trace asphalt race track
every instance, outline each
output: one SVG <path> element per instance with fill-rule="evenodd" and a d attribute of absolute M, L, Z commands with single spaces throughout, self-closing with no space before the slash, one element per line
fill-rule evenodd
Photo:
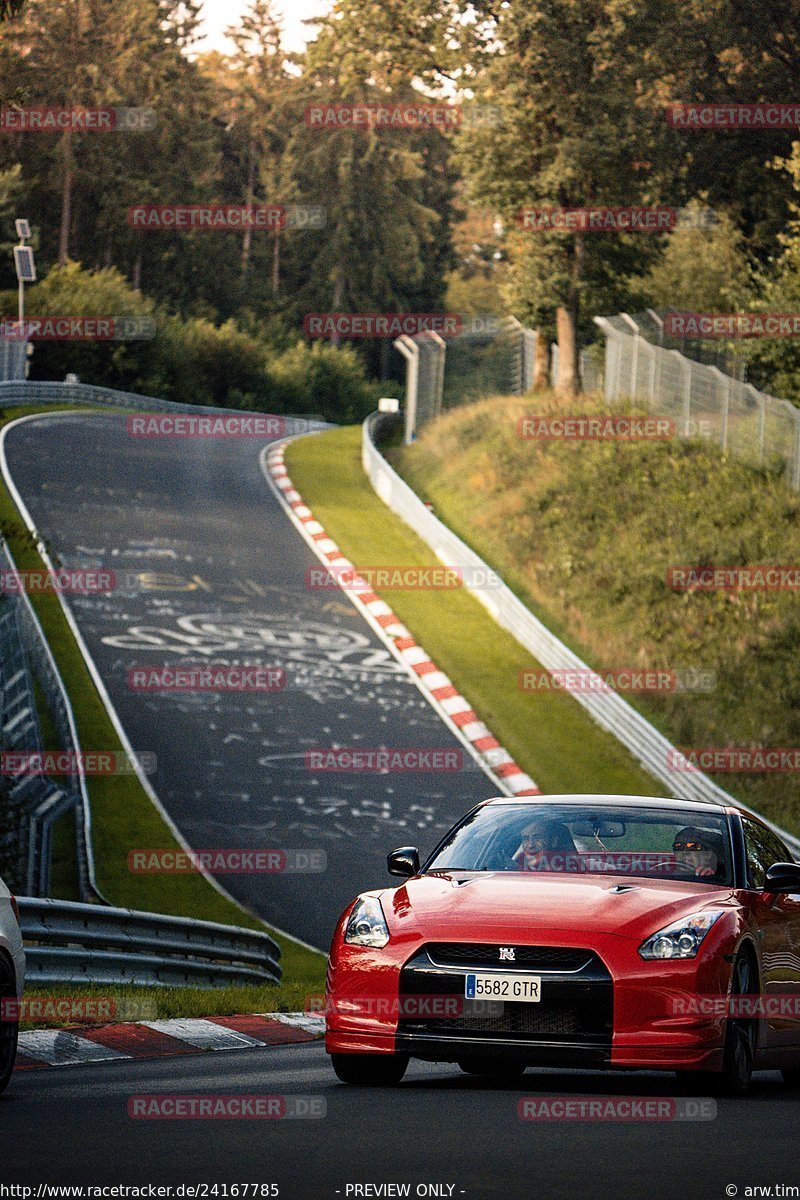
<path fill-rule="evenodd" d="M 336 1082 L 320 1042 L 300 1046 L 18 1073 L 0 1104 L 0 1155 L 3 1183 L 114 1184 L 278 1183 L 281 1200 L 345 1200 L 348 1183 L 410 1183 L 412 1197 L 419 1183 L 455 1185 L 439 1195 L 478 1200 L 621 1200 L 723 1200 L 728 1183 L 737 1185 L 742 1198 L 748 1185 L 797 1184 L 797 1098 L 772 1074 L 759 1075 L 747 1100 L 719 1100 L 717 1119 L 700 1123 L 534 1123 L 517 1118 L 521 1097 L 669 1097 L 681 1093 L 670 1076 L 567 1074 L 528 1071 L 521 1082 L 501 1088 L 464 1076 L 457 1067 L 413 1065 L 397 1090 L 363 1091 Z M 323 1099 L 326 1115 L 315 1120 L 145 1120 L 128 1117 L 128 1099 L 135 1094 L 174 1094 L 302 1096 Z"/>
<path fill-rule="evenodd" d="M 476 767 L 449 775 L 314 774 L 306 768 L 305 751 L 327 746 L 459 747 L 346 597 L 307 588 L 305 572 L 318 564 L 264 482 L 256 441 L 135 440 L 126 433 L 124 416 L 52 415 L 14 428 L 6 440 L 13 477 L 39 528 L 64 566 L 112 568 L 123 585 L 107 595 L 73 598 L 70 604 L 133 746 L 157 756 L 152 782 L 168 812 L 192 846 L 324 850 L 328 866 L 325 874 L 225 875 L 223 885 L 267 920 L 315 945 L 326 946 L 340 907 L 358 890 L 386 883 L 384 855 L 391 846 L 412 841 L 427 849 L 470 803 L 491 793 L 491 783 Z M 797 1187 L 797 1096 L 773 1073 L 760 1074 L 747 1100 L 719 1100 L 706 1121 L 521 1120 L 518 1106 L 523 1097 L 553 1102 L 645 1098 L 700 1107 L 704 1101 L 671 1075 L 536 1071 L 507 1086 L 466 1076 L 456 1066 L 413 1064 L 398 1089 L 357 1090 L 336 1082 L 321 1042 L 302 1045 L 18 1071 L 0 1102 L 0 1200 L 17 1184 L 34 1189 L 18 1200 L 48 1200 L 38 1185 L 226 1185 L 194 1196 L 202 1200 L 251 1200 L 232 1184 L 276 1184 L 281 1200 L 355 1200 L 406 1195 L 449 1200 L 613 1200 L 720 1200 L 755 1187 Z M 267 694 L 134 692 L 126 680 L 132 666 L 204 662 L 282 666 L 287 674 L 286 690 Z M 319 1115 L 289 1119 L 143 1119 L 130 1115 L 133 1097 L 267 1097 L 289 1112 L 299 1107 Z"/>
<path fill-rule="evenodd" d="M 111 593 L 71 597 L 69 603 L 134 749 L 155 754 L 157 766 L 149 778 L 170 816 L 194 849 L 236 848 L 324 851 L 326 873 L 227 874 L 219 878 L 228 891 L 275 926 L 320 948 L 327 948 L 336 918 L 356 892 L 388 883 L 384 855 L 400 843 L 430 849 L 458 815 L 494 790 L 487 776 L 466 755 L 464 769 L 449 773 L 314 773 L 307 768 L 305 752 L 323 747 L 461 748 L 416 687 L 342 592 L 309 589 L 305 572 L 319 564 L 273 496 L 258 463 L 263 439 L 138 438 L 128 434 L 124 415 L 53 414 L 13 427 L 6 440 L 8 466 L 38 529 L 64 567 L 113 569 L 118 585 Z M 287 687 L 278 693 L 133 692 L 127 683 L 130 668 L 183 663 L 259 664 L 284 668 Z"/>

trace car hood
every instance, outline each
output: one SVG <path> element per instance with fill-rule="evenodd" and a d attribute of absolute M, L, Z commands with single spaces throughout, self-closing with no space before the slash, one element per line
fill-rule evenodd
<path fill-rule="evenodd" d="M 598 933 L 642 938 L 685 915 L 732 899 L 732 888 L 699 883 L 612 876 L 581 876 L 498 872 L 476 873 L 453 871 L 415 877 L 397 889 L 380 894 L 391 933 L 437 940 L 526 941 L 547 931 L 568 931 L 577 942 Z"/>

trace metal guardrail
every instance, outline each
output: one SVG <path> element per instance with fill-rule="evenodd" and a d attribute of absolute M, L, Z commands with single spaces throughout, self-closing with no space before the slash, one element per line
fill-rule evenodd
<path fill-rule="evenodd" d="M 535 617 L 505 584 L 488 589 L 470 584 L 469 578 L 486 579 L 489 566 L 432 513 L 386 461 L 376 445 L 375 438 L 381 431 L 396 427 L 396 417 L 373 413 L 363 424 L 362 461 L 366 473 L 379 497 L 426 542 L 443 564 L 463 569 L 466 586 L 501 627 L 505 629 L 548 670 L 592 671 L 589 667 Z M 574 693 L 574 699 L 585 708 L 600 727 L 610 732 L 631 753 L 647 772 L 673 792 L 676 784 L 675 770 L 669 766 L 669 755 L 677 752 L 674 746 L 617 692 L 587 690 Z M 680 791 L 682 798 L 712 803 L 743 805 L 699 770 L 682 771 Z M 800 857 L 800 839 L 778 829 L 780 835 L 796 855 Z"/>
<path fill-rule="evenodd" d="M 38 682 L 57 736 L 59 750 L 73 751 L 80 763 L 79 746 L 74 717 L 67 693 L 38 619 L 25 590 L 4 593 L 0 602 L 0 747 L 25 753 L 43 749 L 34 681 Z M 23 889 L 31 896 L 45 895 L 49 889 L 52 829 L 55 822 L 71 809 L 75 812 L 79 893 L 82 899 L 104 900 L 96 885 L 91 839 L 91 811 L 84 775 L 55 780 L 25 773 L 16 778 L 8 776 L 9 801 L 24 837 L 24 846 L 19 847 L 23 870 Z M 15 573 L 16 566 L 6 543 L 0 541 L 0 571 Z"/>
<path fill-rule="evenodd" d="M 233 926 L 124 909 L 33 898 L 19 897 L 20 921 L 25 946 L 27 983 L 122 984 L 205 987 L 275 984 L 281 981 L 280 946 L 266 933 Z"/>
<path fill-rule="evenodd" d="M 0 381 L 19 381 L 26 379 L 27 366 L 29 359 L 29 343 L 15 338 L 0 337 Z"/>
<path fill-rule="evenodd" d="M 22 589 L 19 594 L 0 596 L 0 748 L 25 751 L 42 749 L 33 679 L 37 681 L 55 727 L 59 749 L 74 751 L 80 768 L 81 760 L 75 721 L 67 692 L 27 594 Z M 70 810 L 75 810 L 79 893 L 81 900 L 105 900 L 96 884 L 91 839 L 91 806 L 82 769 L 80 775 L 53 781 L 42 776 L 23 775 L 10 783 L 10 802 L 25 840 L 20 855 L 23 862 L 21 890 L 32 896 L 46 895 L 49 889 L 52 829 L 57 820 Z M 0 407 L 64 405 L 93 406 L 139 412 L 161 412 L 211 416 L 267 416 L 232 409 L 187 405 L 80 383 L 15 380 L 0 382 Z M 286 416 L 285 432 L 295 434 L 327 426 L 321 419 Z M 0 541 L 0 569 L 16 570 L 7 546 Z M 0 844 L 9 843 L 0 830 Z"/>
<path fill-rule="evenodd" d="M 63 405 L 92 405 L 134 412 L 167 412 L 189 414 L 201 417 L 210 415 L 233 416 L 276 416 L 286 421 L 286 433 L 293 434 L 328 426 L 319 415 L 299 416 L 280 414 L 255 413 L 245 410 L 179 403 L 88 384 L 29 380 L 25 381 L 0 381 L 0 407 Z"/>

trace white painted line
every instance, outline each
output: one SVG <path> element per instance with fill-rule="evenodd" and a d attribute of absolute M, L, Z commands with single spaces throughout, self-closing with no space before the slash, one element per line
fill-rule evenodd
<path fill-rule="evenodd" d="M 25 707 L 11 720 L 5 724 L 4 731 L 7 733 L 16 727 L 20 722 L 31 714 L 31 710 L 30 707 Z"/>
<path fill-rule="evenodd" d="M 432 662 L 429 655 L 422 647 L 417 645 L 404 649 L 401 652 L 405 661 L 412 665 L 419 665 L 423 663 Z"/>
<path fill-rule="evenodd" d="M 435 691 L 444 688 L 448 688 L 454 686 L 448 676 L 444 672 L 436 671 L 427 674 L 423 677 L 425 686 L 431 691 Z M 437 703 L 443 704 L 443 701 L 437 701 Z"/>
<path fill-rule="evenodd" d="M 384 600 L 370 601 L 366 606 L 374 617 L 391 616 L 393 611 Z"/>
<path fill-rule="evenodd" d="M 124 749 L 129 756 L 140 784 L 181 848 L 189 854 L 192 848 L 166 810 L 141 765 L 106 688 L 102 677 L 90 653 L 63 591 L 58 591 L 57 596 L 65 618 L 82 655 L 99 695 Z M 51 414 L 31 414 L 19 418 L 5 426 L 0 433 L 0 471 L 12 497 L 29 531 L 36 537 L 36 528 L 30 513 L 12 477 L 6 454 L 6 439 L 10 431 L 23 424 L 39 420 L 52 420 Z M 265 924 L 260 916 L 248 909 L 222 886 L 200 861 L 196 868 L 213 888 L 237 908 Z M 273 931 L 313 952 L 327 957 L 326 952 L 274 926 L 269 926 Z M 55 575 L 55 569 L 45 544 L 37 538 L 36 547 L 47 569 Z M 83 412 L 62 412 L 57 416 L 85 418 L 87 414 Z M 102 414 L 110 419 L 118 418 L 118 414 Z M 73 729 L 73 735 L 77 745 L 77 735 Z"/>
<path fill-rule="evenodd" d="M 463 746 L 491 783 L 496 795 L 510 796 L 514 794 L 503 779 L 495 775 L 491 767 L 480 752 L 476 750 L 441 705 L 431 694 L 425 680 L 429 678 L 437 678 L 445 681 L 444 686 L 452 686 L 449 679 L 441 672 L 432 672 L 430 676 L 423 677 L 413 670 L 404 652 L 400 651 L 396 645 L 394 639 L 369 611 L 368 607 L 346 589 L 340 591 L 348 598 L 379 639 L 390 651 L 394 657 L 404 668 L 412 681 L 456 739 Z M 296 510 L 286 503 L 276 481 L 272 477 L 267 456 L 262 453 L 261 462 L 262 472 L 268 485 L 290 519 L 315 555 L 324 562 L 318 544 L 307 534 L 305 525 L 296 515 Z M 398 622 L 403 638 L 414 636 Z M 287 439 L 283 445 L 287 445 L 301 436 L 310 436 L 306 434 Z M 422 661 L 430 661 L 423 650 Z M 535 788 L 535 784 L 529 780 L 527 787 Z"/>
<path fill-rule="evenodd" d="M 158 1032 L 186 1042 L 199 1049 L 206 1050 L 219 1050 L 240 1049 L 250 1046 L 256 1047 L 263 1046 L 265 1042 L 249 1035 L 217 1024 L 212 1021 L 198 1018 L 180 1018 L 158 1021 L 148 1021 L 140 1023 Z"/>
<path fill-rule="evenodd" d="M 282 1013 L 267 1013 L 257 1014 L 267 1019 L 277 1021 L 287 1025 L 300 1028 L 310 1033 L 317 1035 L 325 1032 L 325 1017 L 311 1014 L 293 1013 Z"/>
<path fill-rule="evenodd" d="M 51 1065 L 62 1065 L 132 1058 L 130 1055 L 87 1040 L 70 1032 L 59 1030 L 33 1030 L 19 1034 L 19 1052 Z"/>
<path fill-rule="evenodd" d="M 453 716 L 459 713 L 471 710 L 471 706 L 467 700 L 461 695 L 457 695 L 445 700 L 439 701 L 446 712 Z"/>

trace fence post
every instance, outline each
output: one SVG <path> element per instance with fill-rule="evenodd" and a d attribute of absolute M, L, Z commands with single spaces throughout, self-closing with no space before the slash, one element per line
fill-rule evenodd
<path fill-rule="evenodd" d="M 617 370 L 619 353 L 618 340 L 615 329 L 605 317 L 595 317 L 594 322 L 603 332 L 605 340 L 604 385 L 604 399 L 608 406 L 614 397 L 614 380 Z"/>
<path fill-rule="evenodd" d="M 622 313 L 620 317 L 632 327 L 634 340 L 632 350 L 629 394 L 631 399 L 635 402 L 637 394 L 639 353 L 640 335 L 640 328 L 636 321 L 626 313 Z"/>
<path fill-rule="evenodd" d="M 766 412 L 766 397 L 762 396 L 758 400 L 759 406 L 758 435 L 759 447 L 759 465 L 763 466 L 765 459 L 765 434 Z"/>
<path fill-rule="evenodd" d="M 651 351 L 650 377 L 648 391 L 648 408 L 652 413 L 655 402 L 656 388 L 656 371 L 657 365 L 660 366 L 660 356 L 662 352 L 660 347 L 652 346 Z"/>
<path fill-rule="evenodd" d="M 688 437 L 691 419 L 692 366 L 691 360 L 684 358 L 681 354 L 682 364 L 684 371 L 684 427 L 683 436 Z"/>
<path fill-rule="evenodd" d="M 437 348 L 436 371 L 434 397 L 434 416 L 439 416 L 442 410 L 445 375 L 446 344 L 443 338 L 435 331 L 430 331 L 429 335 L 431 340 Z"/>
<path fill-rule="evenodd" d="M 523 340 L 523 393 L 527 394 L 533 387 L 535 375 L 535 367 L 537 343 L 539 332 L 525 327 L 522 334 Z"/>
<path fill-rule="evenodd" d="M 717 368 L 712 366 L 707 369 L 713 374 L 718 386 L 722 391 L 721 414 L 721 429 L 720 444 L 722 453 L 726 455 L 728 448 L 729 419 L 731 388 L 733 380 L 724 374 Z"/>
<path fill-rule="evenodd" d="M 392 343 L 406 360 L 406 387 L 404 443 L 409 446 L 413 441 L 416 433 L 417 395 L 419 368 L 419 348 L 413 340 L 405 334 Z"/>

